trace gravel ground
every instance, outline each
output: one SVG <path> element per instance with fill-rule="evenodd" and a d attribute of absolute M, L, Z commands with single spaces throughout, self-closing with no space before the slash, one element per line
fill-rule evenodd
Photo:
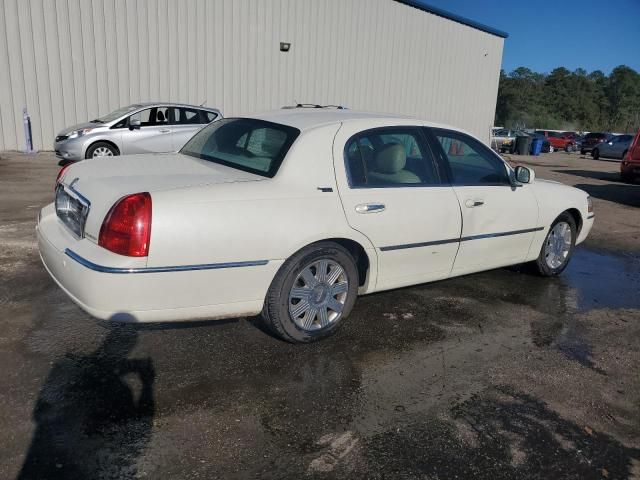
<path fill-rule="evenodd" d="M 520 268 L 504 269 L 362 297 L 345 325 L 333 338 L 308 346 L 290 346 L 262 332 L 253 318 L 174 325 L 120 325 L 95 321 L 80 310 L 57 288 L 40 263 L 33 232 L 38 209 L 52 200 L 57 164 L 51 152 L 30 156 L 4 152 L 0 156 L 0 430 L 0 478 L 366 478 L 607 479 L 640 478 L 640 186 L 619 183 L 618 163 L 563 153 L 510 159 L 534 167 L 537 176 L 578 186 L 593 195 L 597 220 L 591 234 L 560 278 L 542 279 Z"/>

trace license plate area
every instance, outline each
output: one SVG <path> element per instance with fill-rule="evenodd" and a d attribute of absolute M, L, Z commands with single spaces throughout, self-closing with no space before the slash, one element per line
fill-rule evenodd
<path fill-rule="evenodd" d="M 63 185 L 59 185 L 56 190 L 55 205 L 57 216 L 68 229 L 79 239 L 84 237 L 84 229 L 89 210 L 89 204 L 77 197 L 72 195 L 65 189 Z"/>

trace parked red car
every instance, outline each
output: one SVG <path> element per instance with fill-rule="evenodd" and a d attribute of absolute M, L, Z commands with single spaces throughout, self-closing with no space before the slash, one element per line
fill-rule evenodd
<path fill-rule="evenodd" d="M 621 177 L 624 182 L 632 182 L 640 177 L 640 129 L 631 144 L 621 163 Z"/>
<path fill-rule="evenodd" d="M 550 143 L 554 150 L 564 150 L 568 152 L 573 152 L 576 148 L 576 134 L 572 132 L 558 132 L 542 130 L 537 130 L 535 132 L 545 136 Z"/>

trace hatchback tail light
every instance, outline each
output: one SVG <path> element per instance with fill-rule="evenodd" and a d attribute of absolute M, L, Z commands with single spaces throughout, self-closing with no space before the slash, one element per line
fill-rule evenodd
<path fill-rule="evenodd" d="M 143 257 L 148 256 L 151 232 L 152 210 L 151 195 L 147 192 L 124 196 L 110 210 L 103 222 L 100 231 L 98 244 L 106 249 L 118 254 L 133 257 Z"/>
<path fill-rule="evenodd" d="M 63 177 L 65 172 L 71 165 L 71 163 L 69 163 L 61 168 L 58 173 L 56 179 L 55 183 L 55 187 L 57 187 L 57 186 Z"/>

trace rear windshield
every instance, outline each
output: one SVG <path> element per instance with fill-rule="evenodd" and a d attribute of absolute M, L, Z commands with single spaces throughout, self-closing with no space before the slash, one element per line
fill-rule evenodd
<path fill-rule="evenodd" d="M 274 176 L 292 144 L 299 135 L 300 131 L 292 127 L 256 119 L 236 118 L 229 118 L 213 123 L 199 131 L 182 149 L 180 153 L 267 177 Z"/>

